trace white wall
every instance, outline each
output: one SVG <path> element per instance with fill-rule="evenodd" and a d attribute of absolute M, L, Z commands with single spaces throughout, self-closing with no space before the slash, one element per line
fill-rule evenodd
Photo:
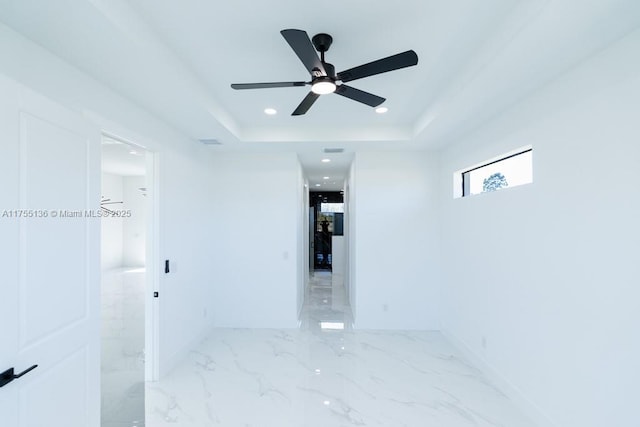
<path fill-rule="evenodd" d="M 347 298 L 351 307 L 353 317 L 355 322 L 357 313 L 356 298 L 355 275 L 355 256 L 357 248 L 356 245 L 355 232 L 356 228 L 355 223 L 355 195 L 354 190 L 355 186 L 354 175 L 354 163 L 352 162 L 345 182 L 344 201 L 344 224 L 345 248 L 345 271 L 344 282 L 345 290 L 347 294 Z"/>
<path fill-rule="evenodd" d="M 331 263 L 332 275 L 337 276 L 341 283 L 344 279 L 345 269 L 345 244 L 346 244 L 344 236 L 340 236 L 332 235 L 332 242 Z"/>
<path fill-rule="evenodd" d="M 310 281 L 310 269 L 312 268 L 310 261 L 310 256 L 309 203 L 309 195 L 308 180 L 305 179 L 301 163 L 298 167 L 299 191 L 299 204 L 298 211 L 300 216 L 298 220 L 299 224 L 299 232 L 298 263 L 299 273 L 297 291 L 297 309 L 299 319 L 304 303 L 306 284 Z"/>
<path fill-rule="evenodd" d="M 141 267 L 145 265 L 147 211 L 146 206 L 147 199 L 139 189 L 141 187 L 146 187 L 146 178 L 142 176 L 120 176 L 102 172 L 102 196 L 116 202 L 124 202 L 120 204 L 105 205 L 110 209 L 118 211 L 131 211 L 131 217 L 108 216 L 101 218 L 101 248 L 102 270 L 124 267 Z"/>
<path fill-rule="evenodd" d="M 350 230 L 356 251 L 352 255 L 353 280 L 357 291 L 355 295 L 356 327 L 366 329 L 439 329 L 439 234 L 437 225 L 438 209 L 436 202 L 438 172 L 436 158 L 429 153 L 395 152 L 356 153 L 352 171 L 351 206 L 351 226 L 356 225 L 357 230 Z"/>
<path fill-rule="evenodd" d="M 161 355 L 172 358 L 165 364 L 170 367 L 176 362 L 180 362 L 189 348 L 213 326 L 216 309 L 216 297 L 213 286 L 218 273 L 211 263 L 219 243 L 212 224 L 218 223 L 216 197 L 210 183 L 214 178 L 215 168 L 207 158 L 207 153 L 191 142 L 183 147 L 169 147 L 161 153 L 159 168 L 160 172 L 160 210 L 161 220 L 160 235 L 161 239 L 160 260 L 170 260 L 171 272 L 167 274 L 161 273 L 160 313 Z"/>
<path fill-rule="evenodd" d="M 123 178 L 123 195 L 121 209 L 132 211 L 130 216 L 123 218 L 123 265 L 126 267 L 140 267 L 145 266 L 147 210 L 147 198 L 139 188 L 147 188 L 146 176 L 127 176 Z"/>
<path fill-rule="evenodd" d="M 101 219 L 101 267 L 103 271 L 120 267 L 123 265 L 123 219 L 119 217 L 105 217 Z M 101 193 L 102 197 L 116 201 L 122 200 L 123 196 L 123 181 L 121 176 L 106 173 L 102 173 L 102 184 Z"/>
<path fill-rule="evenodd" d="M 524 102 L 442 153 L 440 202 L 442 206 L 445 306 L 444 329 L 488 366 L 509 388 L 510 394 L 537 416 L 541 425 L 593 427 L 607 426 L 630 427 L 639 425 L 635 408 L 640 398 L 640 332 L 639 252 L 640 248 L 640 205 L 637 174 L 640 169 L 640 60 L 640 32 L 635 32 Z M 533 146 L 534 184 L 456 200 L 452 199 L 452 172 L 528 143 Z"/>
<path fill-rule="evenodd" d="M 221 153 L 209 164 L 214 174 L 202 196 L 210 197 L 212 205 L 205 218 L 196 223 L 200 226 L 210 228 L 213 249 L 204 255 L 204 260 L 211 270 L 213 295 L 215 299 L 215 325 L 220 327 L 277 328 L 292 328 L 297 326 L 297 298 L 302 262 L 299 252 L 302 229 L 301 199 L 303 184 L 299 163 L 295 153 L 274 154 L 270 153 Z"/>
<path fill-rule="evenodd" d="M 177 267 L 168 275 L 161 275 L 159 283 L 160 298 L 157 302 L 160 307 L 160 372 L 164 373 L 173 366 L 196 340 L 212 326 L 211 314 L 214 310 L 213 278 L 216 273 L 211 267 L 209 254 L 214 252 L 214 240 L 209 228 L 201 226 L 210 222 L 214 197 L 207 197 L 214 170 L 209 160 L 212 156 L 208 148 L 196 143 L 101 84 L 0 23 L 0 72 L 72 110 L 84 114 L 87 120 L 110 134 L 139 144 L 157 154 L 160 179 L 158 191 L 160 199 L 160 252 L 159 261 L 170 258 Z"/>

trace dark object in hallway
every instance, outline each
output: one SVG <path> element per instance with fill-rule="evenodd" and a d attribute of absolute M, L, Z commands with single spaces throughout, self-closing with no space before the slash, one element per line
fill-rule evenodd
<path fill-rule="evenodd" d="M 314 211 L 314 221 L 310 226 L 313 233 L 313 270 L 327 270 L 332 271 L 332 239 L 333 235 L 342 235 L 344 217 L 342 213 L 338 214 L 331 212 L 323 212 L 322 207 L 322 203 L 344 203 L 344 197 L 342 193 L 335 191 L 330 191 L 326 192 L 312 192 L 310 199 L 310 209 Z"/>
<path fill-rule="evenodd" d="M 321 266 L 322 268 L 331 269 L 330 255 L 332 251 L 331 238 L 332 240 L 332 234 L 329 230 L 330 223 L 325 218 L 320 224 L 322 229 L 319 241 L 321 245 L 320 250 L 322 254 Z"/>

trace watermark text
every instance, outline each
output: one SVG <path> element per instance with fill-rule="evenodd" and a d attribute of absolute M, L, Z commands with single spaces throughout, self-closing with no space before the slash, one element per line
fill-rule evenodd
<path fill-rule="evenodd" d="M 60 218 L 64 219 L 69 218 L 130 218 L 133 211 L 125 209 L 121 210 L 103 209 L 86 209 L 80 210 L 58 209 L 6 209 L 0 211 L 0 219 L 17 218 Z"/>

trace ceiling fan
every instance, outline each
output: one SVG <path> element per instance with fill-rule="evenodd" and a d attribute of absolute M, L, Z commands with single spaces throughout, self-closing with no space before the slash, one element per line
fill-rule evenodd
<path fill-rule="evenodd" d="M 366 77 L 416 65 L 418 61 L 417 53 L 411 50 L 387 57 L 343 71 L 336 74 L 333 64 L 325 62 L 325 53 L 331 45 L 333 40 L 329 34 L 319 33 L 310 40 L 308 35 L 304 30 L 290 29 L 281 30 L 282 35 L 308 70 L 311 76 L 311 81 L 230 84 L 232 88 L 237 90 L 304 86 L 311 85 L 311 90 L 291 115 L 297 116 L 305 114 L 319 97 L 324 94 L 335 93 L 375 108 L 386 100 L 384 98 L 349 86 L 343 83 Z M 321 54 L 319 58 L 315 49 Z"/>

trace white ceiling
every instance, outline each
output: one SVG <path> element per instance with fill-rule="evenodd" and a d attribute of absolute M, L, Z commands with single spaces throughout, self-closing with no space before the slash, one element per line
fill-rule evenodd
<path fill-rule="evenodd" d="M 322 183 L 322 189 L 339 189 L 354 152 L 361 150 L 419 150 L 439 148 L 485 122 L 640 25 L 640 2 L 634 0 L 402 0 L 392 1 L 350 0 L 337 3 L 314 3 L 291 0 L 214 2 L 210 0 L 159 1 L 155 0 L 0 0 L 0 20 L 155 114 L 195 140 L 214 138 L 224 143 L 211 150 L 281 150 L 298 152 L 311 184 Z M 355 81 L 350 85 L 387 98 L 388 113 L 379 116 L 371 108 L 337 95 L 322 96 L 305 116 L 289 116 L 309 90 L 303 87 L 234 91 L 230 83 L 309 80 L 307 72 L 279 32 L 287 28 L 304 29 L 310 37 L 319 32 L 330 33 L 335 40 L 325 58 L 339 71 L 410 49 L 417 51 L 419 65 Z M 331 154 L 332 163 L 320 163 L 324 148 L 345 148 L 344 154 Z M 269 117 L 262 112 L 267 107 L 277 108 L 279 114 Z"/>
<path fill-rule="evenodd" d="M 132 146 L 115 139 L 105 136 L 102 141 L 102 171 L 113 175 L 122 176 L 144 176 L 146 173 L 146 151 L 138 147 Z"/>

